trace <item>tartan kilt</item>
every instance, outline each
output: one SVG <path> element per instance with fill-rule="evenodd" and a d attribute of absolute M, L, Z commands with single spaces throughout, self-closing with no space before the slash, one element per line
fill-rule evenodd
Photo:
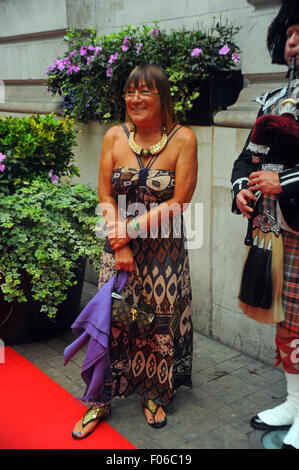
<path fill-rule="evenodd" d="M 279 328 L 283 330 L 291 336 L 299 337 L 299 236 L 285 230 L 281 230 L 283 241 L 284 256 L 283 271 L 282 303 L 285 314 L 285 320 L 279 324 Z"/>

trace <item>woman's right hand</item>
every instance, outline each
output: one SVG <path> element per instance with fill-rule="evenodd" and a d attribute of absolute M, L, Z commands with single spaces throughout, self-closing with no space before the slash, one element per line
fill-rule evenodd
<path fill-rule="evenodd" d="M 129 245 L 124 245 L 124 246 L 115 251 L 115 258 L 116 270 L 124 270 L 129 272 L 133 272 L 135 269 L 134 258 L 132 250 Z"/>
<path fill-rule="evenodd" d="M 237 206 L 241 212 L 246 218 L 250 219 L 250 213 L 254 212 L 253 211 L 253 208 L 249 205 L 251 201 L 256 201 L 257 199 L 253 192 L 248 189 L 243 189 L 237 194 L 236 199 Z"/>

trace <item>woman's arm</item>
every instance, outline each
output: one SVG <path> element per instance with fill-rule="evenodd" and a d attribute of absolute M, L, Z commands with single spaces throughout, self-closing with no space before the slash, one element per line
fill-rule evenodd
<path fill-rule="evenodd" d="M 98 190 L 98 196 L 103 215 L 105 218 L 107 225 L 112 222 L 116 224 L 120 219 L 119 213 L 116 201 L 112 193 L 112 184 L 111 180 L 112 176 L 112 171 L 114 166 L 113 155 L 113 148 L 118 137 L 118 131 L 117 127 L 112 127 L 105 135 L 103 141 L 99 167 Z"/>
<path fill-rule="evenodd" d="M 111 181 L 113 166 L 114 168 L 113 149 L 118 136 L 118 131 L 117 127 L 113 127 L 104 135 L 100 160 L 98 186 L 98 196 L 103 215 L 105 219 L 107 227 L 112 223 L 117 228 L 122 227 L 117 204 L 112 194 L 112 185 Z M 127 244 L 115 252 L 115 264 L 117 270 L 134 271 L 134 257 L 131 249 Z"/>

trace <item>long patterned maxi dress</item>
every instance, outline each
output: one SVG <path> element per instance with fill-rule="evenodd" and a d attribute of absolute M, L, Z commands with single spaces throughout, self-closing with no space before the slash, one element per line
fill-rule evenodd
<path fill-rule="evenodd" d="M 125 398 L 136 391 L 141 395 L 167 407 L 171 401 L 175 390 L 181 385 L 191 386 L 191 374 L 193 337 L 190 276 L 188 255 L 183 228 L 183 217 L 180 215 L 178 224 L 170 222 L 168 226 L 169 230 L 163 231 L 163 226 L 158 228 L 156 232 L 143 238 L 133 238 L 130 243 L 134 256 L 136 273 L 139 278 L 139 282 L 134 274 L 130 275 L 122 292 L 122 298 L 138 300 L 140 293 L 140 283 L 144 287 L 148 298 L 155 310 L 155 328 L 152 335 L 145 339 L 133 338 L 116 328 L 111 327 L 110 346 L 110 374 L 105 380 L 105 394 L 107 402 L 113 398 Z M 141 203 L 149 210 L 151 204 L 158 204 L 171 198 L 174 190 L 175 175 L 173 171 L 152 169 L 148 166 L 137 169 L 122 167 L 114 170 L 112 176 L 112 184 L 114 196 L 119 203 L 119 196 L 126 196 L 123 213 L 127 211 L 131 203 Z M 114 253 L 107 240 L 102 255 L 99 288 L 115 274 L 115 262 Z M 123 209 L 118 205 L 121 214 Z"/>

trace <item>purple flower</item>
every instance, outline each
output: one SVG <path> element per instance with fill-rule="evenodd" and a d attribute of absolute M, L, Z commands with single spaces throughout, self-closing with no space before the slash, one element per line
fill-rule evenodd
<path fill-rule="evenodd" d="M 77 53 L 77 50 L 73 50 L 70 54 L 71 58 L 72 57 L 76 54 L 74 53 Z"/>
<path fill-rule="evenodd" d="M 66 73 L 69 75 L 70 75 L 74 72 L 77 72 L 81 70 L 81 69 L 80 65 L 74 65 L 70 64 L 68 67 L 68 69 Z"/>
<path fill-rule="evenodd" d="M 87 59 L 87 64 L 90 65 L 91 65 L 92 61 L 94 60 L 95 56 L 89 56 Z"/>
<path fill-rule="evenodd" d="M 95 50 L 94 46 L 90 45 L 86 48 L 90 51 L 94 51 Z"/>
<path fill-rule="evenodd" d="M 142 41 L 141 43 L 140 41 L 136 50 L 136 52 L 138 55 L 143 45 Z"/>
<path fill-rule="evenodd" d="M 54 172 L 54 170 L 52 169 L 49 171 L 49 175 L 51 182 L 56 183 L 59 181 L 59 177 L 57 175 L 53 174 Z"/>
<path fill-rule="evenodd" d="M 202 49 L 198 48 L 194 48 L 192 52 L 191 51 L 191 56 L 198 57 L 199 55 L 202 51 Z"/>
<path fill-rule="evenodd" d="M 59 59 L 55 58 L 55 62 L 57 67 L 59 71 L 63 71 L 65 67 L 65 64 L 63 63 L 63 59 Z"/>
<path fill-rule="evenodd" d="M 219 55 L 226 55 L 230 50 L 231 49 L 227 46 L 223 46 L 219 51 Z"/>
<path fill-rule="evenodd" d="M 113 76 L 113 70 L 112 66 L 108 66 L 107 68 L 106 75 L 109 79 L 110 78 Z"/>
<path fill-rule="evenodd" d="M 99 55 L 98 54 L 102 49 L 102 47 L 100 46 L 96 46 L 95 51 L 95 55 Z"/>
<path fill-rule="evenodd" d="M 130 48 L 130 43 L 131 37 L 129 36 L 125 36 L 123 40 L 122 50 L 125 52 Z"/>
<path fill-rule="evenodd" d="M 159 34 L 159 29 L 157 28 L 153 28 L 155 29 L 151 30 L 150 35 L 153 37 Z"/>
<path fill-rule="evenodd" d="M 233 53 L 232 56 L 233 63 L 234 62 L 238 62 L 240 59 L 239 55 L 237 53 Z"/>
<path fill-rule="evenodd" d="M 118 52 L 115 52 L 115 54 L 110 56 L 108 63 L 110 64 L 114 64 L 112 63 L 117 59 L 118 55 Z"/>
<path fill-rule="evenodd" d="M 56 69 L 56 65 L 52 65 L 47 68 L 45 73 L 48 74 L 50 70 L 51 71 L 54 71 L 52 70 Z"/>
<path fill-rule="evenodd" d="M 56 175 L 53 175 L 51 178 L 51 182 L 54 183 L 58 183 L 59 179 L 60 178 Z"/>
<path fill-rule="evenodd" d="M 83 56 L 87 54 L 87 51 L 85 46 L 81 46 L 79 53 L 82 57 Z"/>
<path fill-rule="evenodd" d="M 5 166 L 6 165 L 2 164 L 2 161 L 6 158 L 6 154 L 5 156 L 4 154 L 0 152 L 0 171 L 3 172 L 4 172 L 5 168 Z"/>
<path fill-rule="evenodd" d="M 72 74 L 74 70 L 74 66 L 73 65 L 69 65 L 69 66 L 66 73 L 69 75 L 71 75 Z"/>

